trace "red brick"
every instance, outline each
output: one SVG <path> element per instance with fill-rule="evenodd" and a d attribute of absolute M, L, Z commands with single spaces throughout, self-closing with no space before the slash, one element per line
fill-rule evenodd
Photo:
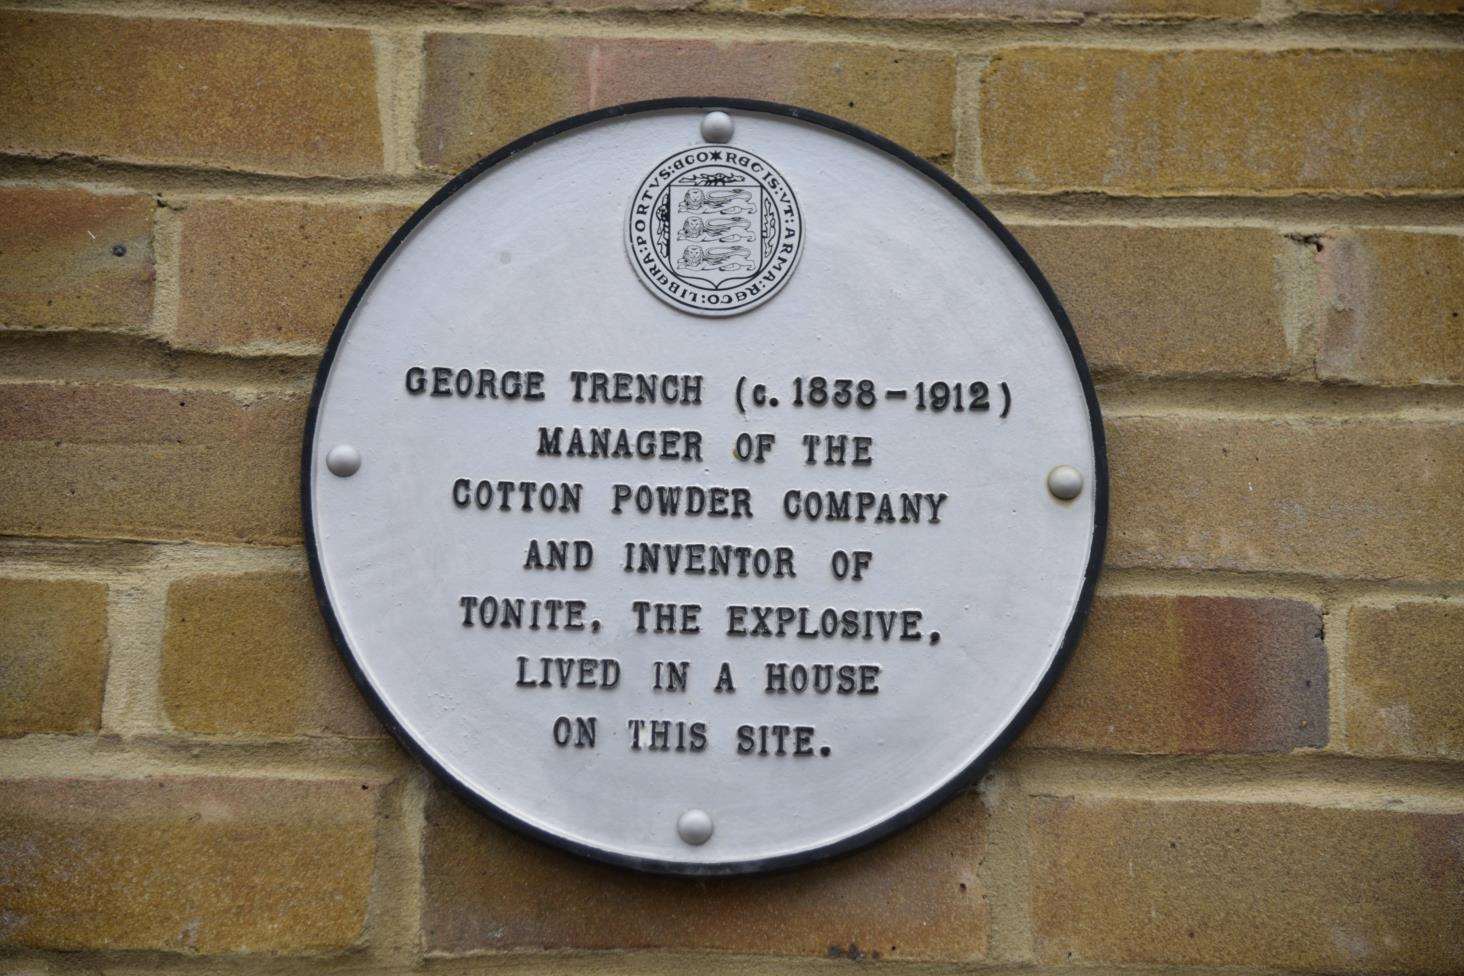
<path fill-rule="evenodd" d="M 1024 745 L 1138 753 L 1279 752 L 1328 744 L 1328 666 L 1319 608 L 1303 602 L 1279 599 L 1138 595 L 1101 597 L 1095 603 L 1082 640 L 1052 694 L 1021 741 Z"/>

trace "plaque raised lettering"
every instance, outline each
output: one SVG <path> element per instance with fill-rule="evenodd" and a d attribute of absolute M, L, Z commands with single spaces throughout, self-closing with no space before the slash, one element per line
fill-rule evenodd
<path fill-rule="evenodd" d="M 676 99 L 607 109 L 551 126 L 495 153 L 449 183 L 392 238 L 350 301 L 324 355 L 307 423 L 302 489 L 308 552 L 324 615 L 353 675 L 383 721 L 411 752 L 475 806 L 518 830 L 583 855 L 644 870 L 689 874 L 743 874 L 819 860 L 870 843 L 925 814 L 969 783 L 1032 717 L 1078 637 L 1101 563 L 1106 515 L 1106 465 L 1097 402 L 1071 325 L 1036 267 L 997 220 L 940 170 L 873 134 L 806 110 L 739 100 Z"/>

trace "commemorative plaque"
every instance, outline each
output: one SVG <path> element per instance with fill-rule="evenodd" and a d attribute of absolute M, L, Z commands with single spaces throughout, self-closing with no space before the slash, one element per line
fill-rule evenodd
<path fill-rule="evenodd" d="M 302 488 L 309 556 L 324 615 L 363 694 L 410 751 L 482 811 L 529 835 L 602 861 L 670 874 L 733 874 L 797 865 L 865 845 L 918 818 L 967 785 L 1032 716 L 1079 635 L 1102 556 L 1106 505 L 1105 459 L 1097 404 L 1073 330 L 1036 267 L 997 220 L 939 170 L 875 135 L 816 113 L 755 101 L 683 99 L 626 105 L 565 121 L 510 145 L 451 181 L 392 238 L 347 306 L 320 367 L 305 438 Z"/>

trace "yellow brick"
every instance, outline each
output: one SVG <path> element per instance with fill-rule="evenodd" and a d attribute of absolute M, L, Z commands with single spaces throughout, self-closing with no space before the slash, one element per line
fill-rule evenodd
<path fill-rule="evenodd" d="M 984 812 L 975 794 L 966 794 L 915 827 L 868 850 L 824 865 L 766 877 L 695 880 L 653 877 L 596 865 L 515 836 L 441 792 L 429 806 L 425 844 L 423 930 L 427 950 L 454 954 L 479 950 L 550 948 L 611 949 L 720 949 L 743 953 L 897 959 L 980 959 L 986 951 L 989 914 L 975 873 L 984 851 Z"/>
<path fill-rule="evenodd" d="M 154 274 L 152 221 L 155 205 L 149 197 L 134 194 L 98 195 L 80 189 L 0 188 L 0 210 L 6 217 L 0 224 L 0 325 L 48 328 L 139 328 L 148 325 L 152 311 Z"/>
<path fill-rule="evenodd" d="M 1388 607 L 1357 606 L 1349 612 L 1345 704 L 1347 750 L 1362 754 L 1464 760 L 1464 603 L 1410 602 Z"/>
<path fill-rule="evenodd" d="M 1301 420 L 1222 420 L 1130 417 L 1111 421 L 1108 444 L 1112 484 L 1108 560 L 1114 565 L 1281 572 L 1374 579 L 1458 580 L 1464 573 L 1464 513 L 1458 503 L 1458 486 L 1464 483 L 1464 426 L 1443 423 Z"/>
<path fill-rule="evenodd" d="M 426 76 L 419 146 L 423 162 L 438 169 L 458 170 L 518 137 L 562 117 L 599 107 L 635 100 L 693 93 L 772 99 L 822 111 L 865 125 L 926 157 L 950 155 L 953 145 L 954 58 L 948 54 L 866 45 L 611 38 L 430 34 L 426 42 Z"/>
<path fill-rule="evenodd" d="M 1150 375 L 1220 374 L 1277 376 L 1290 370 L 1291 358 L 1282 321 L 1282 296 L 1277 270 L 1285 240 L 1273 231 L 1251 228 L 1047 224 L 1010 227 L 1047 276 L 1074 324 L 1090 366 L 1097 370 Z"/>
<path fill-rule="evenodd" d="M 107 663 L 107 590 L 104 585 L 77 581 L 52 581 L 2 578 L 0 582 L 0 734 L 7 735 L 35 732 L 91 732 L 99 727 Z"/>
<path fill-rule="evenodd" d="M 78 384 L 0 383 L 0 484 L 0 531 L 19 535 L 280 542 L 299 538 L 298 465 L 305 399 L 297 394 L 234 395 L 215 391 L 157 388 L 115 383 Z"/>
<path fill-rule="evenodd" d="M 161 681 L 163 704 L 175 728 L 199 733 L 246 733 L 272 735 L 317 734 L 376 737 L 383 733 L 346 671 L 330 639 L 307 576 L 301 573 L 265 573 L 185 579 L 169 586 Z"/>
<path fill-rule="evenodd" d="M 658 12 L 705 8 L 708 0 L 431 0 L 444 7 L 497 10 L 505 8 L 518 9 L 587 12 L 621 11 Z"/>
<path fill-rule="evenodd" d="M 1068 19 L 1094 15 L 1141 16 L 1146 19 L 1238 18 L 1253 16 L 1260 9 L 1256 0 L 712 0 L 712 8 L 796 15 L 835 17 L 876 17 L 897 20 L 932 20 L 939 21 L 995 18 Z"/>
<path fill-rule="evenodd" d="M 375 850 L 373 816 L 380 784 L 358 781 L 309 782 L 278 779 L 156 779 L 112 781 L 70 779 L 0 782 L 0 851 L 6 852 L 0 878 L 0 902 L 5 908 L 0 944 L 37 950 L 151 950 L 210 954 L 316 952 L 350 947 L 360 941 L 366 917 Z"/>
<path fill-rule="evenodd" d="M 1024 745 L 1140 753 L 1279 752 L 1328 744 L 1328 671 L 1319 609 L 1307 603 L 1280 599 L 1136 595 L 1101 597 L 1096 601 L 1081 642 L 1053 692 L 1022 739 Z"/>
<path fill-rule="evenodd" d="M 1464 13 L 1464 3 L 1459 0 L 1297 0 L 1297 9 L 1303 12 L 1316 12 L 1330 14 L 1368 14 L 1423 15 L 1455 14 Z"/>
<path fill-rule="evenodd" d="M 187 19 L 139 19 L 26 11 L 0 11 L 0 120 L 0 151 L 35 156 L 78 155 L 163 164 L 193 164 L 284 173 L 355 175 L 382 171 L 383 158 L 372 44 L 366 31 Z"/>
<path fill-rule="evenodd" d="M 566 10 L 588 12 L 615 11 L 666 11 L 695 10 L 712 13 L 764 13 L 796 17 L 875 18 L 897 21 L 937 21 L 1028 18 L 1037 20 L 1070 19 L 1095 15 L 1136 16 L 1147 19 L 1239 18 L 1251 16 L 1259 10 L 1257 0 L 436 0 L 445 6 L 491 9 L 509 8 Z"/>
<path fill-rule="evenodd" d="M 1327 808 L 1278 803 L 1161 802 L 1038 798 L 1032 817 L 1033 925 L 1039 962 L 1073 966 L 1096 962 L 1218 965 L 1304 971 L 1449 973 L 1464 970 L 1464 942 L 1456 937 L 1464 910 L 1464 815 Z"/>
<path fill-rule="evenodd" d="M 1457 190 L 1464 186 L 1464 85 L 1464 50 L 1332 51 L 1328 50 L 1240 51 L 1226 50 L 1152 51 L 1064 47 L 1011 49 L 995 56 L 983 73 L 979 114 L 984 171 L 991 184 L 1034 190 L 1088 189 L 1141 193 L 1314 191 Z"/>
<path fill-rule="evenodd" d="M 223 200 L 193 202 L 182 215 L 180 306 L 176 342 L 184 347 L 214 350 L 317 350 L 323 347 L 356 286 L 379 251 L 413 211 L 405 206 L 329 204 L 273 201 Z"/>
<path fill-rule="evenodd" d="M 1336 231 L 1320 237 L 1316 259 L 1320 270 L 1321 313 L 1317 373 L 1324 378 L 1395 385 L 1464 383 L 1464 235 L 1367 229 L 1356 231 Z"/>

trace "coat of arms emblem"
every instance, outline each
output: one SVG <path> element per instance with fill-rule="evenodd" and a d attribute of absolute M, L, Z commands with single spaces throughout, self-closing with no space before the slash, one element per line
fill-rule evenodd
<path fill-rule="evenodd" d="M 722 145 L 707 145 L 677 153 L 657 165 L 637 190 L 626 223 L 628 253 L 640 279 L 653 293 L 674 306 L 695 314 L 718 316 L 746 311 L 768 300 L 786 283 L 800 257 L 803 235 L 802 216 L 791 188 L 779 173 L 757 155 Z"/>

